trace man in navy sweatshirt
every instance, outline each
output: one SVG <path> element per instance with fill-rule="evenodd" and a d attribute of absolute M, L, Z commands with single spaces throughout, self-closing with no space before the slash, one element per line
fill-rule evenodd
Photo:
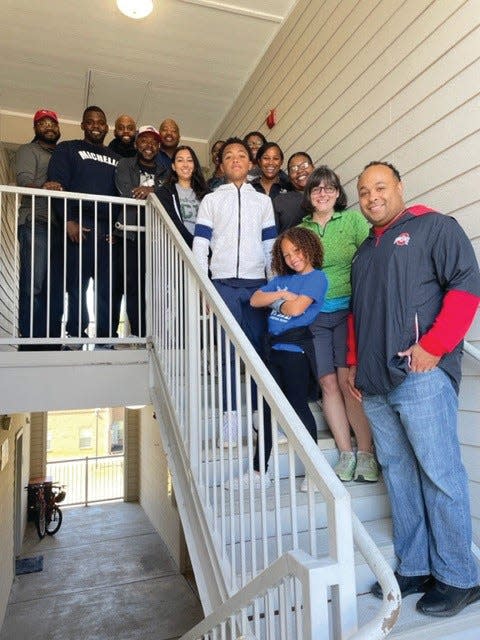
<path fill-rule="evenodd" d="M 67 256 L 67 287 L 69 302 L 67 331 L 70 336 L 83 337 L 88 325 L 88 313 L 86 303 L 86 292 L 91 278 L 95 281 L 96 311 L 96 337 L 109 337 L 114 335 L 119 322 L 120 295 L 115 284 L 119 247 L 112 235 L 112 225 L 118 215 L 111 204 L 82 200 L 68 200 L 66 210 Z M 84 135 L 83 140 L 74 140 L 61 143 L 56 147 L 49 164 L 48 179 L 60 183 L 64 191 L 111 196 L 117 195 L 115 184 L 115 170 L 119 156 L 103 144 L 108 128 L 105 112 L 97 106 L 89 106 L 83 113 L 81 125 Z M 63 204 L 58 208 L 57 213 L 64 218 Z"/>

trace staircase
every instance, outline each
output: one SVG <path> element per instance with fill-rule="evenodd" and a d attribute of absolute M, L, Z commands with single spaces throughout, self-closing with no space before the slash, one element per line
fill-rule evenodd
<path fill-rule="evenodd" d="M 319 444 L 317 448 L 210 282 L 200 273 L 191 253 L 156 198 L 151 196 L 146 204 L 148 334 L 147 350 L 38 353 L 4 352 L 0 369 L 4 402 L 8 412 L 108 404 L 145 404 L 148 392 L 154 406 L 174 485 L 176 499 L 206 619 L 181 640 L 214 639 L 261 640 L 373 639 L 386 637 L 416 639 L 479 640 L 480 603 L 468 607 L 454 619 L 434 619 L 416 614 L 413 595 L 401 603 L 391 567 L 394 563 L 389 502 L 383 481 L 373 484 L 341 483 L 332 470 L 338 455 L 317 403 L 311 405 L 317 420 Z M 269 464 L 272 487 L 253 491 L 253 482 L 237 491 L 228 490 L 231 480 L 247 471 L 253 479 L 254 424 L 258 424 L 261 447 L 263 442 L 262 409 L 264 400 L 271 407 L 273 448 Z M 231 404 L 231 391 L 234 386 L 241 410 L 241 429 L 235 446 L 222 446 L 222 358 L 229 369 L 233 357 L 234 375 L 227 386 L 226 405 Z M 379 580 L 387 596 L 382 603 L 368 594 L 373 580 Z M 16 334 L 14 312 L 11 334 L 0 338 L 7 348 L 23 342 Z M 252 381 L 256 381 L 259 415 L 254 417 L 252 402 Z M 123 342 L 111 336 L 107 339 L 81 338 L 78 343 Z M 306 494 L 298 490 L 306 473 L 311 487 Z M 66 197 L 86 197 L 78 194 L 62 194 Z M 225 354 L 218 347 L 225 339 Z M 2 187 L 9 194 L 18 189 Z M 30 407 L 24 405 L 27 392 Z"/>
<path fill-rule="evenodd" d="M 212 638 L 267 638 L 271 639 L 342 638 L 455 638 L 460 629 L 464 639 L 480 626 L 480 605 L 470 606 L 452 620 L 440 620 L 415 614 L 415 596 L 403 602 L 398 620 L 398 594 L 390 567 L 394 567 L 389 503 L 384 484 L 340 483 L 331 469 L 338 455 L 318 405 L 313 407 L 318 425 L 319 447 L 313 447 L 310 438 L 247 341 L 209 282 L 198 272 L 190 254 L 177 241 L 169 220 L 152 215 L 155 254 L 153 270 L 162 274 L 163 285 L 153 316 L 152 369 L 151 394 L 170 466 L 180 512 L 206 619 L 181 639 Z M 259 408 L 265 398 L 272 410 L 273 448 L 269 469 L 273 484 L 267 490 L 226 490 L 232 478 L 252 470 L 254 420 L 250 392 L 252 378 L 257 382 Z M 229 360 L 229 342 L 234 345 L 235 388 L 242 405 L 241 432 L 235 447 L 217 446 L 221 427 L 219 404 L 222 377 L 221 326 L 225 330 L 227 345 L 224 357 Z M 383 603 L 369 595 L 369 587 L 378 578 L 389 595 Z M 299 492 L 306 469 L 309 479 L 320 491 Z M 282 432 L 287 435 L 288 443 L 281 442 Z"/>

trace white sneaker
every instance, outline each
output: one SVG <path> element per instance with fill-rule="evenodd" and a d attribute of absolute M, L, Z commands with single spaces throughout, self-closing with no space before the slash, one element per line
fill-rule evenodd
<path fill-rule="evenodd" d="M 223 414 L 223 447 L 228 448 L 231 444 L 232 448 L 237 446 L 238 432 L 238 418 L 237 411 L 224 411 Z M 217 444 L 220 445 L 220 439 Z"/>
<path fill-rule="evenodd" d="M 301 484 L 300 489 L 301 492 L 303 492 L 307 493 L 309 488 L 309 484 L 310 484 L 307 478 L 308 477 L 305 477 Z M 312 485 L 311 485 L 314 492 L 318 492 L 318 491 L 317 487 L 313 485 L 313 482 Z"/>
<path fill-rule="evenodd" d="M 249 490 L 250 486 L 250 475 L 247 471 L 245 474 L 239 477 L 234 478 L 231 482 L 225 484 L 225 490 L 238 490 L 241 484 L 245 490 Z M 259 490 L 263 484 L 265 489 L 269 488 L 271 484 L 271 480 L 268 473 L 261 475 L 260 473 L 253 471 L 253 484 L 254 490 Z"/>

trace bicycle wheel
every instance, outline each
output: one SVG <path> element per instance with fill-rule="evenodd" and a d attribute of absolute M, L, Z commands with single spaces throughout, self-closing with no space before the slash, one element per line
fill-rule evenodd
<path fill-rule="evenodd" d="M 35 524 L 39 538 L 42 539 L 44 538 L 46 531 L 46 506 L 43 501 L 37 503 L 37 507 L 35 513 Z"/>
<path fill-rule="evenodd" d="M 49 535 L 54 535 L 59 529 L 62 523 L 63 515 L 61 510 L 56 504 L 52 508 L 50 521 L 46 523 L 46 533 Z"/>

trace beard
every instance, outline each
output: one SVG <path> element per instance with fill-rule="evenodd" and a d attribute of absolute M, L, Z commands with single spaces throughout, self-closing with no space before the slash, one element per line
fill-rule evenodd
<path fill-rule="evenodd" d="M 37 133 L 35 137 L 36 140 L 39 141 L 43 142 L 47 144 L 56 144 L 60 137 L 60 132 L 50 131 L 51 132 L 41 133 Z"/>

